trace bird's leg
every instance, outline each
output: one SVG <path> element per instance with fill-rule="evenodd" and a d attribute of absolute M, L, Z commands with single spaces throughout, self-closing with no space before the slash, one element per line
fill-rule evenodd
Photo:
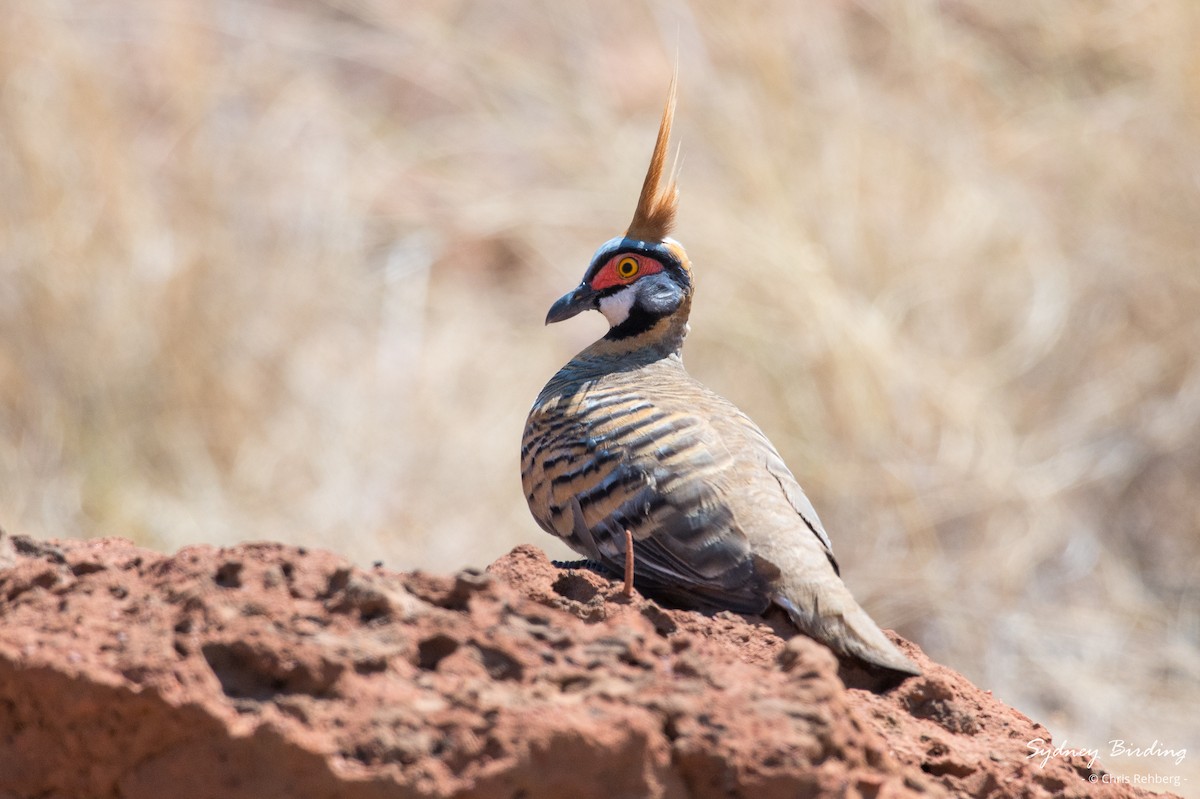
<path fill-rule="evenodd" d="M 627 528 L 625 530 L 625 577 L 623 591 L 623 595 L 627 598 L 632 597 L 633 589 L 634 567 L 634 557 L 633 536 L 631 530 Z"/>

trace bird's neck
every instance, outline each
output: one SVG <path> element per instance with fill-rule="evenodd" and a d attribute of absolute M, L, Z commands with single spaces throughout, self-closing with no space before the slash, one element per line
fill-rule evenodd
<path fill-rule="evenodd" d="M 682 307 L 637 335 L 616 339 L 601 338 L 580 352 L 559 370 L 543 389 L 534 405 L 535 409 L 571 397 L 615 375 L 635 373 L 643 369 L 664 367 L 674 370 L 683 370 L 681 348 L 688 329 L 687 308 Z"/>
<path fill-rule="evenodd" d="M 689 328 L 688 322 L 691 300 L 690 296 L 684 298 L 679 307 L 671 313 L 661 317 L 644 329 L 632 335 L 613 336 L 618 328 L 611 329 L 609 334 L 589 346 L 579 355 L 644 357 L 650 360 L 673 355 L 679 356 Z"/>

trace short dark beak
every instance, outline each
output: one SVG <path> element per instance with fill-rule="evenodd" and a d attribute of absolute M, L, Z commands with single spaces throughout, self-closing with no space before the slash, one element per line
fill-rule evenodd
<path fill-rule="evenodd" d="M 550 308 L 545 321 L 547 325 L 565 320 L 593 307 L 593 301 L 596 293 L 586 284 L 582 284 L 572 291 L 558 299 Z"/>

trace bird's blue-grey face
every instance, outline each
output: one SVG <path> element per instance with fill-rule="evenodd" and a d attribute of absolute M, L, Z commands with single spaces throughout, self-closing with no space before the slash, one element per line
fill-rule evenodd
<path fill-rule="evenodd" d="M 609 322 L 610 330 L 606 338 L 619 339 L 638 334 L 650 328 L 660 319 L 676 312 L 692 291 L 692 279 L 686 255 L 678 243 L 668 238 L 660 242 L 649 242 L 619 237 L 603 244 L 593 258 L 580 285 L 554 303 L 546 318 L 546 324 L 563 321 L 585 310 L 599 310 Z"/>

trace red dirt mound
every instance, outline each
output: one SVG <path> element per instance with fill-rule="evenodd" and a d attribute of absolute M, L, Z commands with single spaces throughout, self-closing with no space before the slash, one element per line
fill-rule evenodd
<path fill-rule="evenodd" d="M 1049 732 L 900 640 L 925 673 L 888 689 L 861 671 L 840 668 L 828 649 L 792 632 L 779 620 L 665 609 L 643 598 L 622 599 L 619 586 L 589 571 L 558 570 L 534 547 L 520 547 L 482 572 L 445 576 L 358 569 L 334 554 L 273 544 L 250 544 L 224 549 L 195 545 L 168 557 L 119 540 L 44 541 L 0 537 L 0 797 L 55 796 L 123 797 L 657 797 L 1146 796 L 1144 792 L 1108 783 L 1079 757 L 1029 761 L 1031 739 L 1051 740 Z"/>

